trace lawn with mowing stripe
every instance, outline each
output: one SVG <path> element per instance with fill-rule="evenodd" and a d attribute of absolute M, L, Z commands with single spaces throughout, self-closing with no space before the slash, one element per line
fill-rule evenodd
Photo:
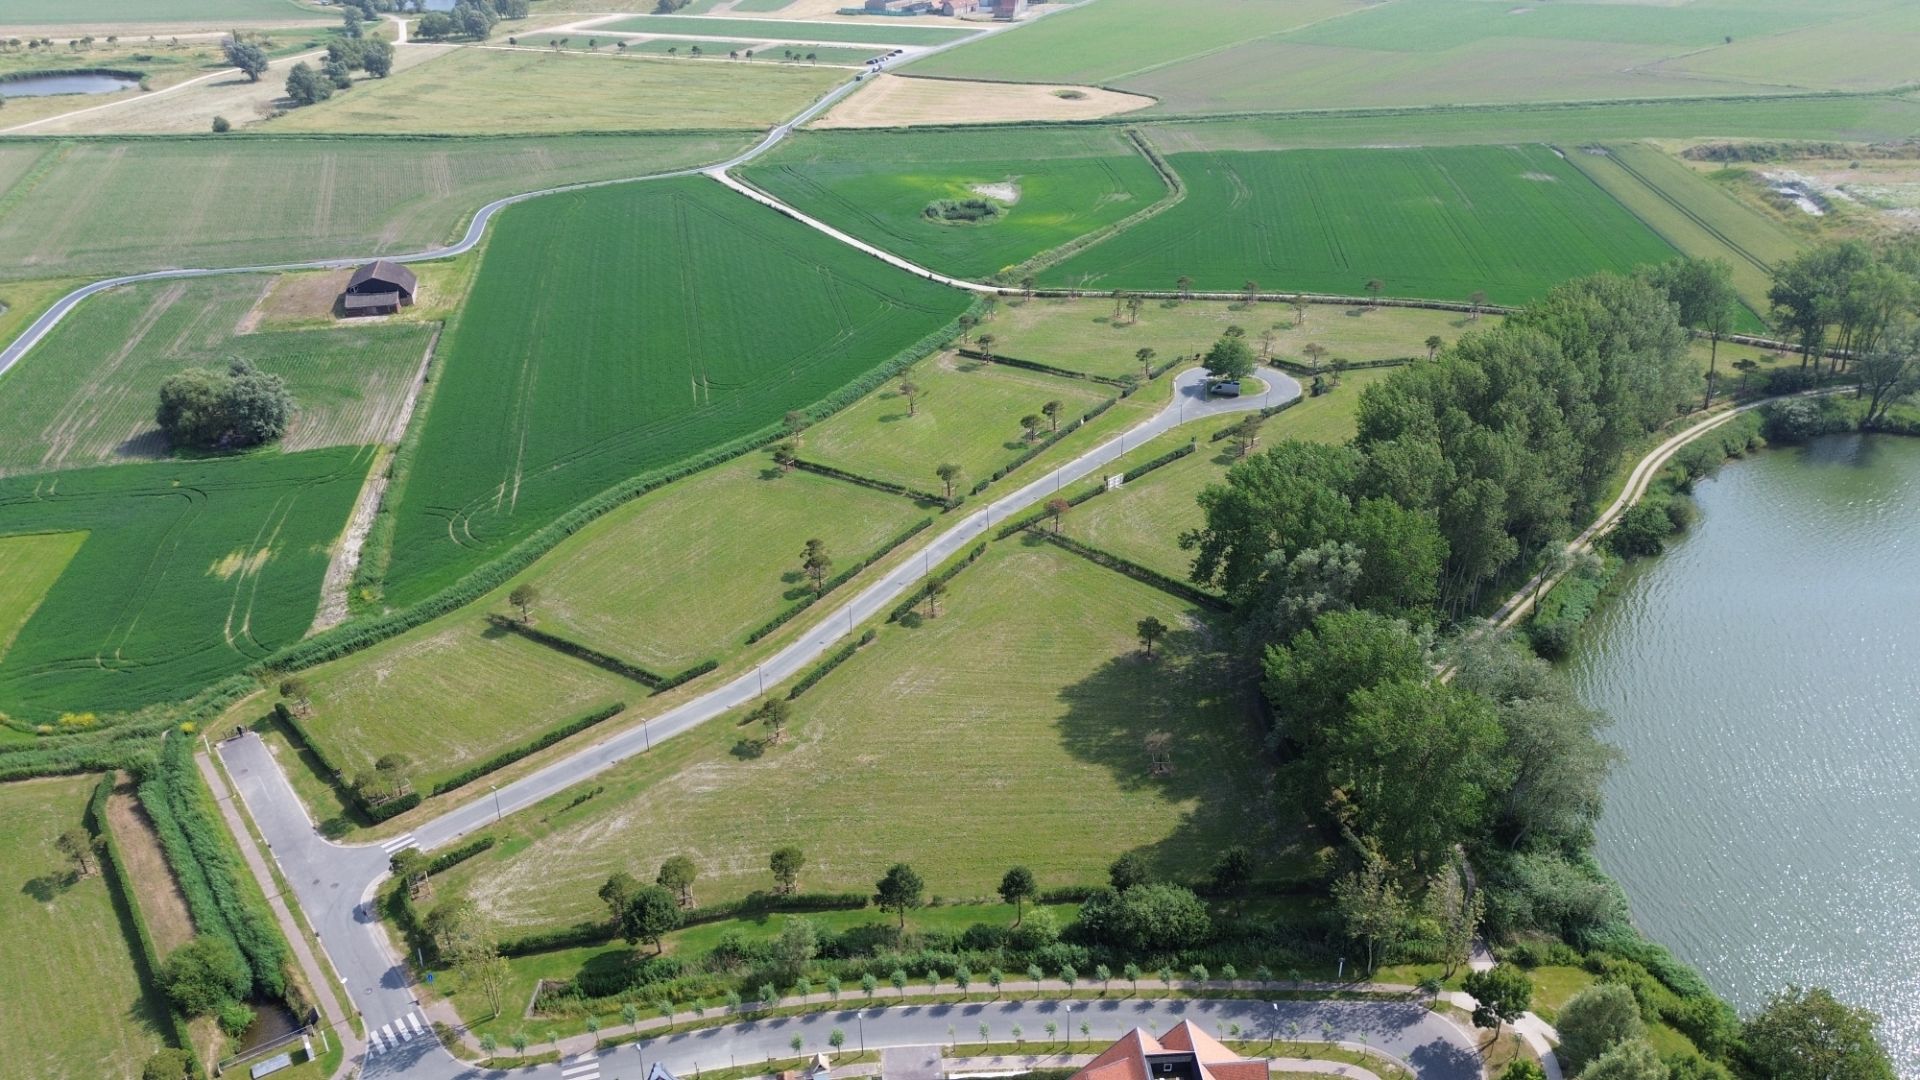
<path fill-rule="evenodd" d="M 220 267 L 414 251 L 456 240 L 477 207 L 494 198 L 562 183 L 635 176 L 723 159 L 761 136 L 745 131 L 720 133 L 483 138 L 426 141 L 357 133 L 347 138 L 278 138 L 251 131 L 245 138 L 209 141 L 206 136 L 84 140 L 9 138 L 0 154 L 32 154 L 34 163 L 0 194 L 0 278 L 92 277 L 165 267 Z"/>
<path fill-rule="evenodd" d="M 1117 390 L 1102 385 L 943 354 L 917 364 L 905 377 L 921 389 L 911 416 L 899 379 L 807 432 L 801 457 L 851 472 L 938 494 L 944 491 L 934 471 L 943 463 L 958 464 L 964 472 L 961 491 L 984 479 L 1028 448 L 1020 418 L 1040 414 L 1045 403 L 1056 400 L 1064 405 L 1058 420 L 1062 427 Z"/>
<path fill-rule="evenodd" d="M 1149 160 L 1116 128 L 871 134 L 823 132 L 800 135 L 743 171 L 747 179 L 790 204 L 900 256 L 952 274 L 983 279 L 1154 204 L 1168 193 Z M 935 222 L 925 211 L 938 200 L 967 200 L 986 196 L 1002 203 L 1004 212 L 983 224 Z"/>
<path fill-rule="evenodd" d="M 501 214 L 464 312 L 439 347 L 444 366 L 398 515 L 387 593 L 395 603 L 423 598 L 587 498 L 640 473 L 682 462 L 726 442 L 772 427 L 787 411 L 815 405 L 886 363 L 967 309 L 967 295 L 905 274 L 700 177 L 592 190 L 534 200 Z"/>
<path fill-rule="evenodd" d="M 1461 313 L 1409 308 L 1379 308 L 1308 305 L 1303 327 L 1293 306 L 1267 302 L 1250 307 L 1222 302 L 1148 302 L 1135 318 L 1123 309 L 1117 318 L 1111 300 L 1040 299 L 1005 304 L 980 330 L 995 336 L 994 352 L 1109 377 L 1145 374 L 1136 354 L 1142 347 L 1155 349 L 1154 366 L 1178 356 L 1203 353 L 1231 326 L 1241 326 L 1254 353 L 1302 360 L 1302 349 L 1311 342 L 1327 349 L 1326 359 L 1357 361 L 1427 356 L 1426 338 L 1437 335 L 1449 343 L 1476 326 L 1492 326 L 1492 319 L 1476 323 Z"/>
<path fill-rule="evenodd" d="M 765 454 L 753 454 L 677 482 L 615 510 L 566 541 L 520 577 L 539 590 L 539 625 L 655 671 L 670 674 L 738 649 L 746 635 L 812 592 L 800 571 L 800 552 L 807 539 L 823 539 L 836 565 L 829 575 L 851 566 L 932 512 L 898 496 L 804 472 L 782 473 Z"/>
<path fill-rule="evenodd" d="M 1175 155 L 1169 160 L 1191 190 L 1182 203 L 1046 270 L 1043 281 L 1097 288 L 1167 288 L 1185 274 L 1201 289 L 1235 290 L 1251 279 L 1267 290 L 1297 290 L 1358 296 L 1371 278 L 1383 281 L 1386 295 L 1461 301 L 1482 289 L 1497 303 L 1526 303 L 1562 280 L 1602 270 L 1621 271 L 1675 256 L 1675 250 L 1547 147 L 1532 146 Z"/>
<path fill-rule="evenodd" d="M 412 387 L 433 328 L 419 323 L 349 323 L 312 330 L 251 331 L 248 317 L 275 281 L 265 275 L 144 283 L 116 289 L 85 301 L 0 381 L 0 475 L 164 458 L 172 449 L 153 419 L 159 387 L 166 377 L 192 366 L 223 371 L 234 358 L 250 359 L 261 371 L 284 378 L 297 408 L 280 448 L 288 452 L 386 441 Z"/>
<path fill-rule="evenodd" d="M 99 872 L 70 880 L 71 862 L 54 847 L 56 836 L 80 825 L 97 776 L 78 776 L 0 784 L 0 866 L 5 868 L 0 887 L 0 916 L 12 943 L 0 952 L 0 1060 L 6 1060 L 8 1074 L 23 1077 L 136 1077 L 146 1057 L 162 1047 L 163 1003 L 143 984 L 134 963 L 131 929 Z"/>
<path fill-rule="evenodd" d="M 1222 421 L 1219 425 L 1198 428 L 1197 451 L 1072 509 L 1062 521 L 1062 533 L 1184 581 L 1191 570 L 1192 554 L 1179 548 L 1178 537 L 1205 522 L 1196 500 L 1202 487 L 1223 481 L 1228 468 L 1237 460 L 1235 439 L 1210 442 L 1207 436 L 1230 422 Z M 1255 452 L 1276 440 L 1291 439 L 1331 443 L 1344 442 L 1354 434 L 1356 411 L 1363 388 L 1386 377 L 1389 372 L 1379 369 L 1348 373 L 1336 391 L 1307 399 L 1263 423 Z M 1163 437 L 1133 452 L 1104 472 L 1121 472 L 1179 446 L 1188 437 L 1185 432 Z"/>
<path fill-rule="evenodd" d="M 30 618 L 86 538 L 85 532 L 47 532 L 0 537 L 0 661 L 4 658 L 15 637 Z"/>
<path fill-rule="evenodd" d="M 295 109 L 263 126 L 269 132 L 488 134 L 766 127 L 796 113 L 846 76 L 844 71 L 800 65 L 688 65 L 652 58 L 558 53 L 548 50 L 462 48 L 384 79 L 369 79 L 319 105 Z M 478 99 L 489 103 L 485 109 L 466 107 Z"/>
<path fill-rule="evenodd" d="M 699 897 L 714 902 L 767 886 L 767 851 L 791 842 L 807 851 L 806 889 L 863 890 L 893 861 L 910 861 L 938 896 L 989 896 L 1009 864 L 1028 864 L 1043 884 L 1096 883 L 1117 853 L 1139 849 L 1164 874 L 1199 874 L 1227 843 L 1247 843 L 1267 866 L 1297 834 L 1274 826 L 1258 721 L 1236 696 L 1210 627 L 1183 601 L 1055 548 L 1018 539 L 996 545 L 955 580 L 938 616 L 916 627 L 888 626 L 874 642 L 799 699 L 785 740 L 759 756 L 729 757 L 723 746 L 763 734 L 720 718 L 687 739 L 680 766 L 663 770 L 644 760 L 622 765 L 604 779 L 609 792 L 566 814 L 511 824 L 534 838 L 478 865 L 465 890 L 509 925 L 562 924 L 603 914 L 595 891 L 611 872 L 625 870 L 650 881 L 663 858 L 686 853 L 699 868 Z M 1133 627 L 1150 615 L 1175 628 L 1150 663 L 1141 658 Z M 1171 735 L 1172 775 L 1153 777 L 1145 738 L 1156 731 Z M 626 784 L 632 774 L 656 777 L 648 784 Z"/>
<path fill-rule="evenodd" d="M 977 29 L 893 25 L 895 20 L 884 19 L 855 23 L 843 21 L 785 21 L 766 19 L 737 19 L 676 15 L 642 15 L 594 27 L 603 31 L 728 37 L 803 42 L 905 45 L 940 45 L 977 33 Z"/>
<path fill-rule="evenodd" d="M 113 712 L 183 698 L 299 639 L 312 621 L 325 568 L 372 457 L 364 448 L 338 448 L 291 455 L 268 451 L 237 459 L 127 465 L 0 479 L 0 534 L 84 531 L 89 534 L 18 634 L 0 666 L 0 711 L 24 723 L 51 723 L 62 711 Z"/>

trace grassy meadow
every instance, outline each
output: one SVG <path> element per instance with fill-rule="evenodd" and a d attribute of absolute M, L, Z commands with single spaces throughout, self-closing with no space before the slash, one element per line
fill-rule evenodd
<path fill-rule="evenodd" d="M 605 776 L 606 792 L 568 812 L 512 823 L 530 834 L 460 867 L 443 885 L 466 890 L 510 926 L 548 925 L 592 917 L 602 909 L 593 892 L 616 869 L 650 879 L 663 858 L 686 853 L 699 867 L 698 895 L 711 902 L 765 887 L 767 851 L 784 843 L 799 843 L 809 855 L 804 884 L 816 890 L 865 889 L 891 862 L 909 859 L 939 896 L 988 896 L 1008 864 L 1023 862 L 1046 884 L 1094 883 L 1119 852 L 1139 849 L 1167 873 L 1196 873 L 1230 840 L 1276 852 L 1294 838 L 1271 830 L 1256 720 L 1228 687 L 1206 622 L 1184 602 L 1052 547 L 1017 539 L 997 545 L 955 581 L 939 615 L 913 628 L 887 627 L 877 640 L 798 700 L 787 738 L 761 755 L 733 756 L 724 749 L 742 736 L 758 737 L 723 718 Z M 1149 664 L 1140 657 L 1133 626 L 1150 614 L 1176 628 Z M 1173 774 L 1150 776 L 1145 737 L 1161 730 L 1172 736 Z"/>
<path fill-rule="evenodd" d="M 153 419 L 159 386 L 166 377 L 190 366 L 223 370 L 232 359 L 244 358 L 286 381 L 298 408 L 280 447 L 287 452 L 384 442 L 404 405 L 433 329 L 423 324 L 348 323 L 326 329 L 261 331 L 252 327 L 256 309 L 276 280 L 265 275 L 138 283 L 89 298 L 0 381 L 10 407 L 0 414 L 0 475 L 165 458 L 172 450 Z"/>
<path fill-rule="evenodd" d="M 328 557 L 371 461 L 368 450 L 338 448 L 298 454 L 263 453 L 232 460 L 201 460 L 107 467 L 0 479 L 0 535 L 85 532 L 87 536 L 0 660 L 0 712 L 23 724 L 51 723 L 63 712 L 112 712 L 182 698 L 300 638 L 313 618 Z"/>
<path fill-rule="evenodd" d="M 800 552 L 807 539 L 823 539 L 838 569 L 851 566 L 932 512 L 899 497 L 799 470 L 782 474 L 765 454 L 753 454 L 690 477 L 620 507 L 568 539 L 521 577 L 540 591 L 539 625 L 655 671 L 670 674 L 739 649 L 746 635 L 813 591 L 800 572 Z"/>
<path fill-rule="evenodd" d="M 143 983 L 134 962 L 131 927 L 100 873 L 70 879 L 71 863 L 53 845 L 60 832 L 79 826 L 98 776 L 85 775 L 0 784 L 0 866 L 6 869 L 0 888 L 0 916 L 15 944 L 0 952 L 0 1054 L 10 1074 L 26 1077 L 137 1077 L 145 1058 L 163 1046 L 163 1004 Z"/>
<path fill-rule="evenodd" d="M 0 29 L 16 26 L 101 24 L 110 25 L 205 22 L 226 26 L 257 21 L 314 21 L 320 13 L 287 0 L 10 0 L 0 14 Z"/>
<path fill-rule="evenodd" d="M 1359 295 L 1370 278 L 1383 281 L 1385 295 L 1461 301 L 1481 289 L 1496 303 L 1523 303 L 1561 280 L 1601 270 L 1622 271 L 1675 256 L 1674 249 L 1548 148 L 1533 146 L 1175 155 L 1170 160 L 1191 191 L 1181 204 L 1082 252 L 1043 273 L 1043 280 L 1098 288 L 1169 288 L 1185 274 L 1201 289 L 1235 290 L 1251 279 L 1267 288 Z"/>
<path fill-rule="evenodd" d="M 168 137 L 84 140 L 21 138 L 0 142 L 0 253 L 0 279 L 88 276 L 182 266 L 230 266 L 417 251 L 458 238 L 477 206 L 493 198 L 555 184 L 641 175 L 720 160 L 759 137 L 745 130 L 735 133 L 523 137 L 424 141 L 359 134 L 351 138 L 274 139 L 257 133 L 234 139 Z"/>
<path fill-rule="evenodd" d="M 977 28 L 899 25 L 897 20 L 877 19 L 861 22 L 835 21 L 785 21 L 766 19 L 730 19 L 722 17 L 693 17 L 682 15 L 642 15 L 594 27 L 598 30 L 635 33 L 725 37 L 804 42 L 839 42 L 859 44 L 914 45 L 940 45 L 978 32 Z"/>
<path fill-rule="evenodd" d="M 87 537 L 86 532 L 47 532 L 0 536 L 0 662 L 4 658 L 15 637 L 31 617 Z"/>
<path fill-rule="evenodd" d="M 368 79 L 323 103 L 293 110 L 263 126 L 266 132 L 487 134 L 737 128 L 764 128 L 792 116 L 845 77 L 845 71 L 801 65 L 747 64 L 688 64 L 603 53 L 588 55 L 541 50 L 461 49 L 383 79 Z"/>
<path fill-rule="evenodd" d="M 869 135 L 820 132 L 800 136 L 742 172 L 749 181 L 806 212 L 901 256 L 951 274 L 980 278 L 992 275 L 1154 204 L 1168 193 L 1148 159 L 1116 128 L 1067 129 Z M 948 224 L 929 219 L 924 212 L 934 201 L 978 198 L 982 186 L 1012 184 L 1018 196 L 997 219 L 978 224 Z"/>
<path fill-rule="evenodd" d="M 943 491 L 935 470 L 943 463 L 958 464 L 964 472 L 962 492 L 1018 456 L 1027 446 L 1020 418 L 1039 413 L 1046 401 L 1062 401 L 1062 426 L 1116 391 L 1096 384 L 942 354 L 919 363 L 905 377 L 921 389 L 911 416 L 898 379 L 807 432 L 802 457 L 841 469 L 939 494 Z"/>
<path fill-rule="evenodd" d="M 623 185 L 535 200 L 501 215 L 465 309 L 439 347 L 445 362 L 398 515 L 387 595 L 404 603 L 431 593 L 579 502 L 634 475 L 681 461 L 779 422 L 786 411 L 817 404 L 965 311 L 967 296 L 896 270 L 750 202 L 704 177 L 641 185 Z"/>

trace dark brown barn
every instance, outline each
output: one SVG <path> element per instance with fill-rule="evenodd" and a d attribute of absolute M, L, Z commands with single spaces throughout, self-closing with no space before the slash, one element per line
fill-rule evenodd
<path fill-rule="evenodd" d="M 414 273 L 400 264 L 382 259 L 362 266 L 352 275 L 342 297 L 343 312 L 348 315 L 391 314 L 413 303 L 418 281 Z"/>

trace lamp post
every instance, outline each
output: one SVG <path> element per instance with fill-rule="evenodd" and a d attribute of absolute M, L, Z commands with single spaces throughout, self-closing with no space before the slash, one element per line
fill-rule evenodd
<path fill-rule="evenodd" d="M 497 785 L 489 784 L 491 793 L 492 791 L 496 809 L 496 823 L 503 821 L 503 816 L 499 799 Z"/>

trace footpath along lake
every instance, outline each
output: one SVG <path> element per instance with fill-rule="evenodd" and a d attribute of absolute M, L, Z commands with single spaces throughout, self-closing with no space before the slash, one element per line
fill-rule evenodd
<path fill-rule="evenodd" d="M 1616 718 L 1610 737 L 1629 757 L 1610 782 L 1597 848 L 1598 861 L 1624 886 L 1640 929 L 1693 964 L 1745 1014 L 1787 983 L 1819 984 L 1882 1015 L 1882 1034 L 1903 1077 L 1920 1077 L 1920 438 L 1835 436 L 1730 463 L 1695 490 L 1701 518 L 1665 555 L 1634 566 L 1585 630 L 1568 667 L 1584 699 Z"/>

